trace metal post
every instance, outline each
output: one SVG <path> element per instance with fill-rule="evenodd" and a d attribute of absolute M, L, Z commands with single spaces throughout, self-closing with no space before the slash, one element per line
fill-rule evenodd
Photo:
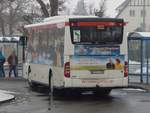
<path fill-rule="evenodd" d="M 18 62 L 19 60 L 19 46 L 17 41 L 17 52 Z M 17 70 L 16 68 L 17 74 L 18 77 L 19 75 L 18 71 L 19 73 L 18 69 L 19 65 L 17 65 Z"/>
<path fill-rule="evenodd" d="M 146 49 L 147 61 L 147 85 L 149 82 L 149 57 L 148 44 L 149 41 L 147 41 L 146 44 Z"/>
<path fill-rule="evenodd" d="M 53 88 L 52 75 L 52 70 L 50 68 L 49 73 L 49 106 L 48 110 L 51 110 L 52 109 L 53 101 Z"/>
<path fill-rule="evenodd" d="M 141 38 L 141 71 L 140 78 L 140 82 L 143 83 L 143 40 Z"/>
<path fill-rule="evenodd" d="M 129 36 L 127 40 L 128 42 L 127 41 L 128 47 L 128 84 L 130 82 L 130 78 L 129 73 L 130 72 L 129 69 L 129 44 L 130 40 L 128 39 L 130 38 Z"/>
<path fill-rule="evenodd" d="M 25 45 L 23 43 L 22 50 L 22 60 L 23 62 L 22 63 L 26 62 L 25 61 Z"/>
<path fill-rule="evenodd" d="M 18 47 L 19 49 L 18 43 L 16 43 L 17 45 L 17 58 L 18 56 L 19 50 Z"/>

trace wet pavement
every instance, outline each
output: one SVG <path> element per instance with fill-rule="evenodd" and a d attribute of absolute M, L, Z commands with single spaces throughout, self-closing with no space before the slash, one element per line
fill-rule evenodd
<path fill-rule="evenodd" d="M 112 90 L 111 94 L 108 96 L 102 97 L 98 96 L 96 97 L 93 95 L 89 93 L 85 94 L 81 96 L 73 97 L 65 98 L 67 97 L 59 98 L 54 98 L 53 104 L 51 110 L 49 110 L 50 107 L 49 102 L 49 98 L 47 94 L 40 93 L 40 91 L 33 91 L 28 88 L 28 85 L 26 81 L 22 80 L 0 80 L 0 89 L 2 90 L 4 89 L 10 91 L 16 96 L 15 100 L 13 100 L 9 102 L 0 104 L 0 113 L 149 113 L 150 111 L 150 93 L 143 90 L 120 89 Z"/>

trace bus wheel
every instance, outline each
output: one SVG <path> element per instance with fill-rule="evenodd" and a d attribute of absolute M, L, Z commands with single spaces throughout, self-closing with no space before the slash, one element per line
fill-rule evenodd
<path fill-rule="evenodd" d="M 53 95 L 56 97 L 64 97 L 65 95 L 65 91 L 61 89 L 54 89 Z"/>
<path fill-rule="evenodd" d="M 110 94 L 111 90 L 112 89 L 96 89 L 94 92 L 95 95 L 98 96 L 106 96 Z"/>
<path fill-rule="evenodd" d="M 34 83 L 30 81 L 28 82 L 30 89 L 35 90 L 36 90 L 37 85 Z"/>
<path fill-rule="evenodd" d="M 34 89 L 35 87 L 35 85 L 30 79 L 31 67 L 29 65 L 28 70 L 28 84 L 31 89 Z"/>

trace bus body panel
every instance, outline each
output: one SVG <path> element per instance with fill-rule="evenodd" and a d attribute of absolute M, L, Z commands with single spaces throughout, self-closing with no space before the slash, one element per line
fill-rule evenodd
<path fill-rule="evenodd" d="M 48 86 L 49 86 L 49 71 L 50 67 L 47 65 L 33 64 L 29 64 L 29 65 L 31 69 L 31 73 L 29 75 L 28 80 L 34 82 Z M 52 77 L 53 81 L 52 79 L 54 87 L 64 87 L 64 79 L 63 75 L 64 76 L 63 72 L 64 72 L 63 68 L 59 67 L 51 67 L 53 73 Z M 27 74 L 26 77 L 28 76 Z"/>
<path fill-rule="evenodd" d="M 123 78 L 113 78 L 115 79 L 110 78 L 106 78 L 104 79 L 74 79 L 73 82 L 73 87 L 100 87 L 98 88 L 107 87 L 113 87 L 111 88 L 116 87 L 123 86 Z"/>
<path fill-rule="evenodd" d="M 47 64 L 43 65 L 45 64 L 36 63 L 36 64 L 31 63 L 27 63 L 25 66 L 24 71 L 25 69 L 24 73 L 26 77 L 30 81 L 36 81 L 36 82 L 44 84 L 49 85 L 49 69 L 52 69 L 53 76 L 52 77 L 52 81 L 54 88 L 94 88 L 98 87 L 103 88 L 110 87 L 108 88 L 121 87 L 126 87 L 128 84 L 128 77 L 124 77 L 124 70 L 105 70 L 104 73 L 100 74 L 100 73 L 91 74 L 91 73 L 88 69 L 86 70 L 70 70 L 70 77 L 65 77 L 64 73 L 65 69 L 65 63 L 69 62 L 71 65 L 71 57 L 74 56 L 76 56 L 77 57 L 81 55 L 75 55 L 75 49 L 76 44 L 73 44 L 72 41 L 71 37 L 70 26 L 68 25 L 66 26 L 65 27 L 64 40 L 63 44 L 66 46 L 61 46 L 64 48 L 63 61 L 64 64 L 60 66 L 57 66 L 53 64 L 49 65 Z M 31 72 L 28 76 L 28 66 L 32 67 L 31 68 Z M 67 23 L 69 23 L 69 18 L 64 21 Z M 57 43 L 54 42 L 56 47 Z M 51 53 L 49 54 L 53 54 L 55 53 Z M 89 56 L 92 57 L 93 59 L 93 56 Z M 87 56 L 89 55 L 84 55 Z"/>

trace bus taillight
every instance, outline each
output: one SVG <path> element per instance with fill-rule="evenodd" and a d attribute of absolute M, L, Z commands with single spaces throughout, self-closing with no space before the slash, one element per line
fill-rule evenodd
<path fill-rule="evenodd" d="M 64 76 L 68 78 L 70 77 L 70 62 L 66 62 L 64 68 Z"/>
<path fill-rule="evenodd" d="M 125 61 L 124 73 L 124 77 L 128 77 L 128 63 L 129 62 Z"/>

